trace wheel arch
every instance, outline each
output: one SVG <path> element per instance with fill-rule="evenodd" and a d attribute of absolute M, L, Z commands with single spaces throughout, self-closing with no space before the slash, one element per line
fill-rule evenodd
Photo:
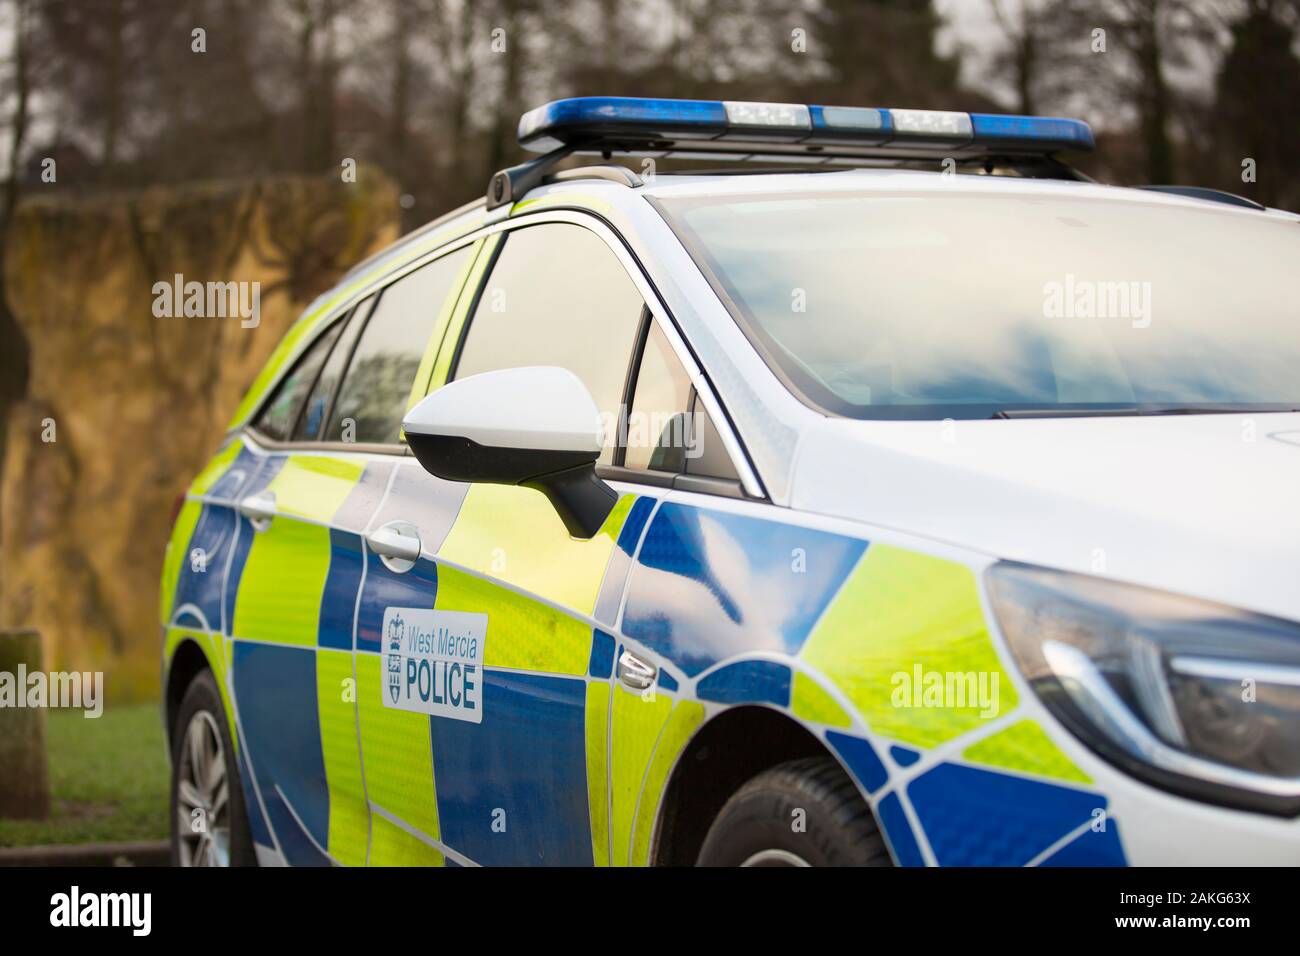
<path fill-rule="evenodd" d="M 679 756 L 667 781 L 656 824 L 650 862 L 656 865 L 694 865 L 708 829 L 728 799 L 750 778 L 779 764 L 802 757 L 827 755 L 838 760 L 834 752 L 799 720 L 784 711 L 765 705 L 745 704 L 723 710 L 701 725 Z"/>
<path fill-rule="evenodd" d="M 168 748 L 170 754 L 173 742 L 174 727 L 181 703 L 190 684 L 203 671 L 215 672 L 207 655 L 197 640 L 186 638 L 179 642 L 171 655 L 164 684 L 164 708 Z"/>

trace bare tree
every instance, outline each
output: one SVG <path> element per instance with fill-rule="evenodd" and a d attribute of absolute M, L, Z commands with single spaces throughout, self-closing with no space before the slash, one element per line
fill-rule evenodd
<path fill-rule="evenodd" d="M 28 340 L 9 304 L 5 265 L 10 237 L 20 196 L 21 172 L 29 129 L 34 71 L 33 39 L 35 32 L 32 0 L 9 0 L 7 7 L 12 45 L 5 65 L 4 84 L 4 102 L 12 102 L 7 119 L 8 148 L 5 180 L 0 208 L 0 478 L 3 478 L 10 409 L 27 394 L 30 354 Z"/>
<path fill-rule="evenodd" d="M 1015 109 L 1022 114 L 1032 115 L 1044 110 L 1046 103 L 1057 101 L 1070 86 L 1069 77 L 1074 74 L 1085 52 L 1077 40 L 1082 33 L 1077 17 L 1073 15 L 1066 0 L 988 0 L 996 22 L 1006 40 L 1006 47 L 994 56 L 994 69 L 1009 81 L 1015 93 Z"/>
<path fill-rule="evenodd" d="M 1105 30 L 1106 43 L 1122 56 L 1120 61 L 1112 65 L 1107 58 L 1094 79 L 1102 86 L 1109 86 L 1117 101 L 1135 106 L 1137 114 L 1137 131 L 1142 150 L 1145 180 L 1150 183 L 1170 183 L 1176 181 L 1177 167 L 1172 129 L 1179 105 L 1179 92 L 1170 83 L 1169 70 L 1187 65 L 1192 49 L 1212 41 L 1213 30 L 1205 14 L 1205 0 L 1108 0 L 1094 9 L 1082 0 L 1075 0 L 1076 7 L 1086 11 L 1083 15 Z"/>
<path fill-rule="evenodd" d="M 1288 117 L 1300 98 L 1300 59 L 1295 50 L 1300 27 L 1300 3 L 1295 0 L 1241 0 L 1224 11 L 1230 42 L 1217 75 L 1214 109 L 1216 158 L 1224 187 L 1247 194 L 1268 205 L 1300 205 L 1300 187 L 1296 187 L 1294 171 L 1300 163 L 1300 141 Z"/>
<path fill-rule="evenodd" d="M 8 149 L 3 195 L 0 205 L 0 465 L 4 457 L 4 436 L 9 406 L 25 394 L 28 372 L 28 342 L 9 305 L 4 265 L 9 238 L 20 196 L 22 166 L 29 128 L 33 79 L 32 47 L 34 27 L 31 0 L 9 0 L 11 48 L 5 67 L 6 100 L 12 101 L 7 123 Z"/>

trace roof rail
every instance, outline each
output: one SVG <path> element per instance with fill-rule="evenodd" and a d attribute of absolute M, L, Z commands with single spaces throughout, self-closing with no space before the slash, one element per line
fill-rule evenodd
<path fill-rule="evenodd" d="M 486 209 L 490 211 L 511 204 L 520 199 L 530 190 L 540 184 L 555 165 L 575 151 L 575 147 L 563 143 L 544 155 L 524 163 L 497 171 L 490 179 L 486 197 Z"/>
<path fill-rule="evenodd" d="M 1181 195 L 1186 197 L 1215 202 L 1257 210 L 1267 210 L 1266 206 L 1248 198 L 1226 191 L 1206 187 L 1171 185 L 1144 185 L 1136 187 L 1145 190 Z"/>
<path fill-rule="evenodd" d="M 614 164 L 603 164 L 578 167 L 558 171 L 544 177 L 544 183 L 586 179 L 604 179 L 634 188 L 644 185 L 640 176 L 629 168 Z"/>

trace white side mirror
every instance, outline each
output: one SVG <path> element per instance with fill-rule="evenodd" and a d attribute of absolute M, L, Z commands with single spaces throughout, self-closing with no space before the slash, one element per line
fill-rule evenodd
<path fill-rule="evenodd" d="M 594 465 L 603 447 L 600 414 L 587 388 L 573 372 L 557 367 L 540 366 L 515 368 L 483 373 L 449 383 L 421 400 L 402 422 L 409 446 L 426 471 L 446 480 L 517 485 L 537 488 L 549 497 L 572 535 L 589 538 L 597 532 L 617 500 L 617 494 L 595 475 Z"/>

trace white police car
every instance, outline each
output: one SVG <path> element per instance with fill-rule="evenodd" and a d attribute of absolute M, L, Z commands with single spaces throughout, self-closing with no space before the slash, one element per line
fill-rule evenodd
<path fill-rule="evenodd" d="M 547 155 L 494 176 L 486 200 L 439 220 L 353 271 L 294 327 L 236 414 L 225 445 L 194 483 L 173 535 L 161 589 L 177 857 L 183 863 L 393 864 L 1097 864 L 1300 863 L 1300 302 L 1294 294 L 1300 218 L 1209 190 L 1117 189 L 1086 181 L 1056 155 L 1093 146 L 1087 125 L 1059 119 L 753 103 L 587 98 L 552 102 L 522 118 L 520 142 Z M 724 159 L 724 171 L 655 175 L 665 156 Z M 633 155 L 633 165 L 555 170 L 573 152 Z M 798 167 L 739 174 L 751 158 Z"/>

